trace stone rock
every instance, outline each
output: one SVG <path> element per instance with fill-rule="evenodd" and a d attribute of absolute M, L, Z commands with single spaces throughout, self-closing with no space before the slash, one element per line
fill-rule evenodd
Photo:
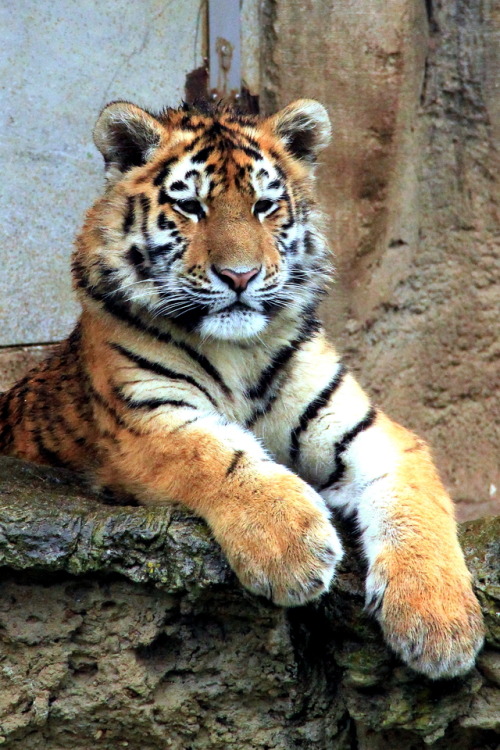
<path fill-rule="evenodd" d="M 317 98 L 327 106 L 333 123 L 333 144 L 322 156 L 318 182 L 327 214 L 327 232 L 335 257 L 338 278 L 323 309 L 327 326 L 365 387 L 391 416 L 416 431 L 432 444 L 442 474 L 463 519 L 500 512 L 499 433 L 494 420 L 494 384 L 497 379 L 495 323 L 500 299 L 498 253 L 498 152 L 494 143 L 500 129 L 497 46 L 498 12 L 480 0 L 388 0 L 345 0 L 341 3 L 330 0 L 268 0 L 263 45 L 263 107 L 271 112 L 298 97 Z"/>
<path fill-rule="evenodd" d="M 19 380 L 33 367 L 50 355 L 56 345 L 48 345 L 7 347 L 0 350 L 0 393 L 8 390 L 13 384 Z"/>
<path fill-rule="evenodd" d="M 286 611 L 243 592 L 204 524 L 179 509 L 105 505 L 77 475 L 0 457 L 0 564 L 3 568 L 0 595 L 0 742 L 7 750 L 85 750 L 94 745 L 105 750 L 127 747 L 133 750 L 288 749 L 335 750 L 422 749 L 493 750 L 498 745 L 494 709 L 500 695 L 494 671 L 500 643 L 498 626 L 500 519 L 486 519 L 461 526 L 462 541 L 486 618 L 489 640 L 476 669 L 464 679 L 432 682 L 409 671 L 385 648 L 377 624 L 363 612 L 362 568 L 350 528 L 341 527 L 349 553 L 332 591 L 318 603 Z"/>

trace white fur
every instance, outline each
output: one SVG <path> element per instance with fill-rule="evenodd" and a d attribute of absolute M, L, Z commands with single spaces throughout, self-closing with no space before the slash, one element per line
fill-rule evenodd
<path fill-rule="evenodd" d="M 267 324 L 267 318 L 261 313 L 250 309 L 247 311 L 234 311 L 230 313 L 213 313 L 204 317 L 199 326 L 199 332 L 202 338 L 211 338 L 229 341 L 237 341 L 252 338 L 259 335 L 265 328 Z"/>

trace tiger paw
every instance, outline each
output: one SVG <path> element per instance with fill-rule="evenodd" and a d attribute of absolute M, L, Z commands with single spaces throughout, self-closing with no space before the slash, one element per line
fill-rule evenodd
<path fill-rule="evenodd" d="M 484 629 L 481 609 L 470 585 L 467 570 L 459 576 L 450 569 L 438 571 L 432 578 L 404 573 L 393 578 L 384 586 L 383 577 L 375 571 L 369 575 L 367 587 L 368 608 L 373 611 L 380 623 L 387 643 L 396 654 L 412 669 L 434 679 L 452 678 L 467 673 L 474 665 L 476 657 L 484 642 Z"/>
<path fill-rule="evenodd" d="M 328 511 L 319 495 L 297 477 L 288 472 L 262 488 L 265 495 L 261 504 L 254 497 L 246 508 L 239 508 L 237 516 L 231 520 L 231 534 L 217 534 L 231 565 L 243 586 L 253 593 L 270 599 L 277 605 L 288 607 L 298 606 L 319 597 L 329 589 L 335 570 L 343 555 L 343 551 L 337 534 L 330 522 Z"/>

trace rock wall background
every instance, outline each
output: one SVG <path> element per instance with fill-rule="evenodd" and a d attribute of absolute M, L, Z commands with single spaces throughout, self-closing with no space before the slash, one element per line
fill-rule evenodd
<path fill-rule="evenodd" d="M 315 97 L 327 105 L 333 122 L 333 144 L 324 154 L 318 180 L 328 218 L 327 231 L 335 257 L 338 279 L 323 309 L 329 330 L 364 385 L 389 414 L 430 441 L 446 483 L 458 505 L 460 518 L 499 511 L 499 465 L 500 443 L 498 397 L 498 312 L 500 303 L 498 198 L 500 102 L 498 86 L 500 13 L 497 5 L 483 0 L 350 0 L 338 4 L 328 0 L 269 0 L 268 5 L 263 47 L 263 108 L 271 111 L 298 97 Z"/>

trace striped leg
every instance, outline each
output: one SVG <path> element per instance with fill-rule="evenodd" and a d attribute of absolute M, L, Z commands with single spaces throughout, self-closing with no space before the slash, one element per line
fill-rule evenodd
<path fill-rule="evenodd" d="M 271 461 L 252 434 L 235 425 L 229 425 L 217 416 L 187 415 L 188 409 L 182 409 L 184 417 L 174 413 L 171 418 L 178 423 L 175 428 L 143 433 L 140 440 L 125 428 L 120 430 L 108 460 L 99 475 L 103 485 L 131 493 L 145 504 L 165 504 L 173 497 L 206 520 L 243 585 L 254 593 L 266 596 L 281 606 L 295 606 L 315 598 L 328 589 L 342 551 L 337 535 L 329 521 L 329 515 L 322 498 L 295 474 Z"/>
<path fill-rule="evenodd" d="M 481 614 L 457 539 L 452 503 L 442 486 L 425 443 L 372 407 L 365 393 L 340 363 L 334 352 L 319 337 L 294 354 L 293 366 L 270 410 L 255 423 L 254 431 L 265 437 L 270 450 L 320 491 L 328 505 L 356 518 L 369 568 L 366 585 L 366 603 L 379 620 L 388 643 L 413 668 L 435 678 L 457 675 L 471 668 L 483 637 Z"/>
<path fill-rule="evenodd" d="M 322 498 L 297 475 L 272 461 L 252 434 L 221 415 L 218 410 L 218 400 L 231 402 L 232 396 L 209 362 L 179 346 L 165 350 L 165 344 L 151 343 L 139 352 L 124 337 L 117 343 L 117 332 L 95 330 L 89 347 L 94 346 L 99 335 L 105 337 L 108 359 L 95 362 L 93 386 L 89 390 L 96 413 L 96 423 L 105 427 L 101 441 L 103 456 L 99 477 L 103 485 L 132 494 L 145 504 L 180 502 L 206 520 L 242 583 L 253 592 L 269 597 L 277 604 L 294 606 L 314 598 L 327 590 L 342 552 L 337 535 L 329 521 L 329 513 Z"/>

